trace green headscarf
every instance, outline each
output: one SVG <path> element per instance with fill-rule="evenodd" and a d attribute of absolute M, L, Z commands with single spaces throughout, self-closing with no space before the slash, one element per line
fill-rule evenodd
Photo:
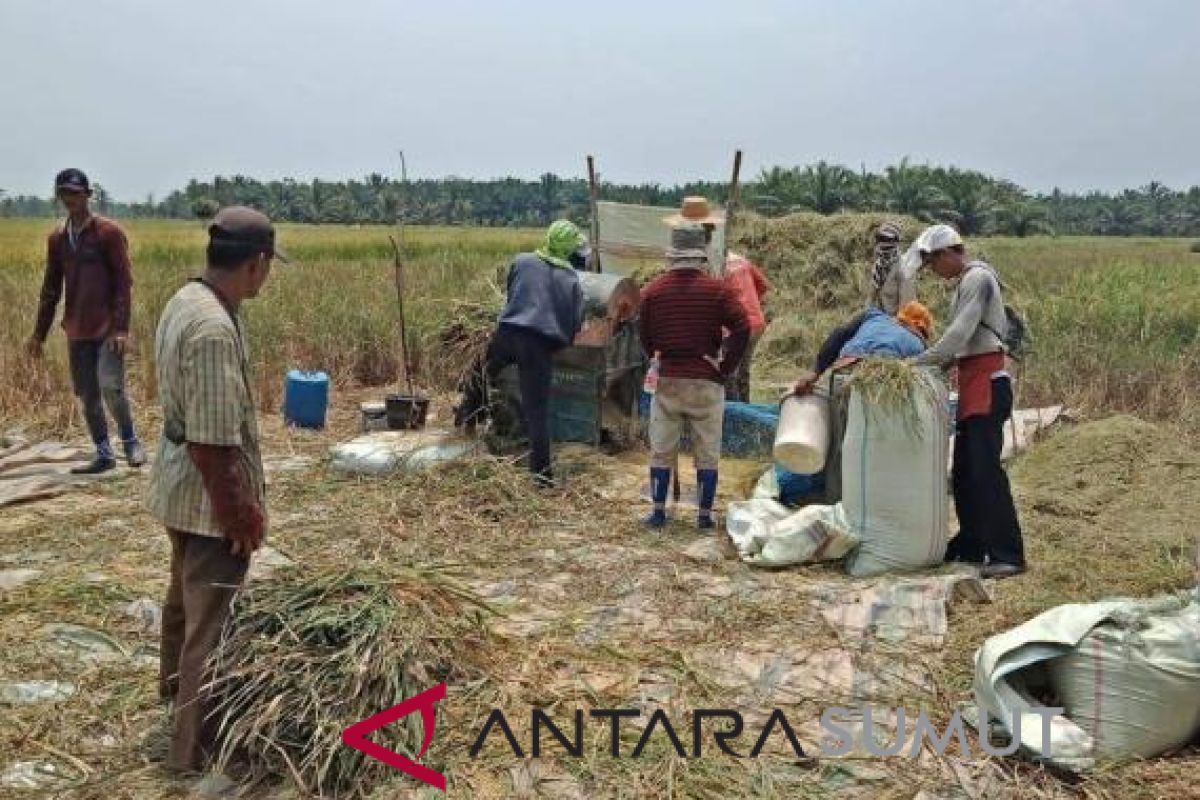
<path fill-rule="evenodd" d="M 569 257 L 575 253 L 585 242 L 585 238 L 577 226 L 568 220 L 558 220 L 549 225 L 543 246 L 535 251 L 540 258 L 554 266 L 562 268 L 571 268 Z"/>

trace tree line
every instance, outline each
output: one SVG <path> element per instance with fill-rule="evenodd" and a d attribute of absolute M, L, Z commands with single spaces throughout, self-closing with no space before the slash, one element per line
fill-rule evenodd
<path fill-rule="evenodd" d="M 771 167 L 742 187 L 742 206 L 771 217 L 804 210 L 828 215 L 840 211 L 890 211 L 923 219 L 950 221 L 966 235 L 991 233 L 1020 236 L 1039 234 L 1200 236 L 1200 186 L 1176 191 L 1156 181 L 1117 193 L 1030 192 L 1010 181 L 959 168 L 912 164 L 906 159 L 877 173 L 822 161 L 802 167 Z M 450 178 L 399 181 L 377 174 L 349 181 L 259 181 L 245 176 L 217 177 L 208 182 L 194 180 L 158 201 L 152 195 L 141 202 L 117 202 L 98 184 L 94 202 L 100 212 L 118 217 L 209 218 L 223 204 L 244 204 L 259 208 L 277 220 L 312 223 L 391 223 L 401 218 L 412 224 L 466 224 L 492 226 L 539 226 L 561 216 L 586 220 L 589 194 L 587 181 L 548 173 L 535 180 L 512 178 L 485 180 Z M 702 194 L 719 203 L 726 202 L 727 183 L 699 182 L 667 187 L 656 183 L 624 184 L 601 182 L 600 196 L 602 200 L 664 206 L 677 205 L 685 195 Z M 52 216 L 55 212 L 53 198 L 6 194 L 0 188 L 0 216 Z"/>

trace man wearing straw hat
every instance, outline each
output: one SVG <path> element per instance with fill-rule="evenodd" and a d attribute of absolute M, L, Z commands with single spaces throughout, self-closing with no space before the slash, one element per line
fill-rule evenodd
<path fill-rule="evenodd" d="M 234 596 L 245 577 L 251 554 L 261 546 L 265 533 L 265 483 L 244 329 L 237 312 L 242 302 L 256 297 L 269 276 L 273 259 L 285 260 L 275 244 L 275 231 L 266 216 L 250 208 L 236 206 L 223 208 L 210 224 L 205 274 L 180 288 L 164 308 L 156 334 L 155 357 L 164 428 L 146 494 L 147 507 L 166 527 L 171 546 L 170 580 L 163 609 L 160 678 L 160 695 L 173 704 L 172 731 L 166 766 L 182 772 L 199 772 L 208 766 L 215 753 L 218 721 L 212 716 L 212 696 L 207 684 L 206 663 L 217 645 Z"/>
<path fill-rule="evenodd" d="M 724 405 L 724 385 L 743 357 L 750 330 L 745 312 L 728 285 L 708 274 L 707 234 L 703 222 L 677 219 L 672 229 L 667 272 L 651 283 L 642 294 L 640 331 L 644 352 L 659 359 L 660 377 L 651 407 L 649 434 L 651 449 L 650 479 L 653 510 L 644 522 L 654 529 L 666 525 L 665 503 L 685 421 L 690 425 L 698 489 L 698 525 L 701 530 L 715 527 L 712 513 L 717 485 Z"/>
<path fill-rule="evenodd" d="M 763 309 L 763 301 L 770 288 L 761 270 L 743 255 L 731 252 L 726 255 L 723 278 L 744 310 L 750 327 L 749 339 L 737 368 L 730 376 L 726 386 L 726 399 L 742 402 L 748 401 L 750 392 L 750 369 L 754 350 L 766 327 L 766 319 Z M 683 199 L 679 212 L 663 219 L 667 224 L 673 226 L 686 222 L 703 225 L 706 235 L 705 247 L 710 248 L 716 227 L 725 223 L 725 215 L 721 212 L 712 210 L 708 200 L 702 196 L 688 196 Z M 710 265 L 714 258 L 720 259 L 720 253 L 709 253 Z"/>

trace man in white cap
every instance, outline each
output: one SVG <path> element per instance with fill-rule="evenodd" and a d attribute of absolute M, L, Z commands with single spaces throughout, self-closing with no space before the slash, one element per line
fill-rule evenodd
<path fill-rule="evenodd" d="M 924 230 L 909 252 L 944 280 L 958 282 L 953 299 L 952 319 L 941 338 L 916 359 L 914 363 L 956 368 L 959 395 L 952 476 L 953 492 L 960 530 L 947 549 L 947 560 L 982 564 L 982 576 L 1000 578 L 1016 575 L 1026 570 L 1021 529 L 1006 472 L 1002 465 L 1003 425 L 1011 415 L 1013 400 L 1011 378 L 1005 367 L 1007 318 L 997 274 L 983 261 L 967 261 L 964 242 L 956 230 L 941 223 Z"/>

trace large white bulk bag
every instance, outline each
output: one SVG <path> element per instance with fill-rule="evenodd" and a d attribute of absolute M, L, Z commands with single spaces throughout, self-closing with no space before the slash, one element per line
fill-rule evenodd
<path fill-rule="evenodd" d="M 1061 700 L 1065 716 L 1093 737 L 1093 757 L 1152 757 L 1184 745 L 1200 732 L 1200 604 L 1192 604 L 1178 611 L 1154 615 L 1143 612 L 1115 614 L 1095 627 L 1069 654 L 1047 662 L 1050 678 Z"/>
<path fill-rule="evenodd" d="M 861 577 L 892 571 L 914 570 L 942 563 L 948 539 L 948 499 L 946 469 L 948 454 L 947 390 L 942 382 L 927 371 L 917 369 L 911 397 L 913 409 L 886 409 L 867 403 L 858 387 L 852 389 L 841 457 L 842 502 L 849 531 L 861 541 L 858 550 L 846 561 L 849 574 Z"/>

